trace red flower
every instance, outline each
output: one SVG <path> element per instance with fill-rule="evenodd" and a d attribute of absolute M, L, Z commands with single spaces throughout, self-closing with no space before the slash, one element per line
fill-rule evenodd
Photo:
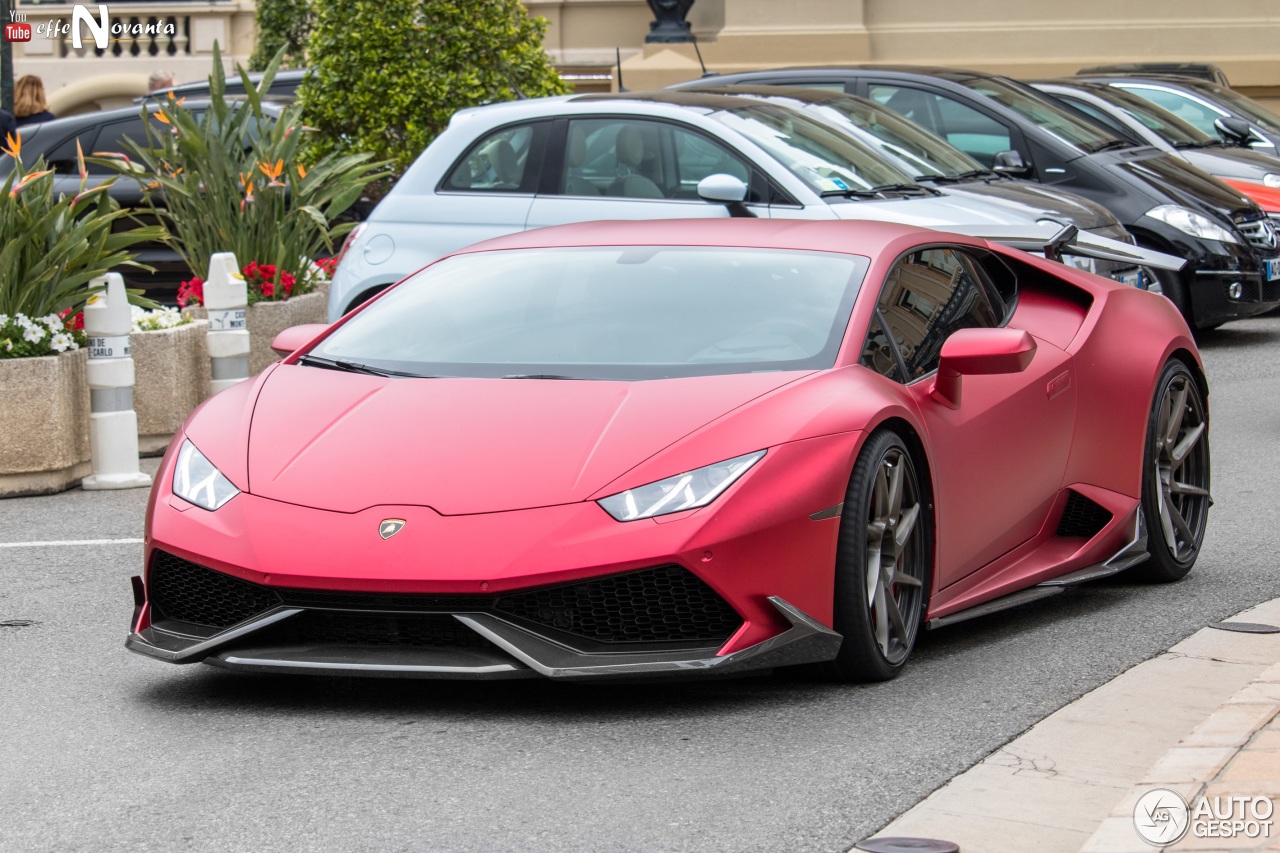
<path fill-rule="evenodd" d="M 83 311 L 78 312 L 73 316 L 71 316 L 71 309 L 68 308 L 58 314 L 62 318 L 67 329 L 75 331 L 79 331 L 84 329 L 84 318 Z"/>
<path fill-rule="evenodd" d="M 203 305 L 203 288 L 204 280 L 197 277 L 181 283 L 178 290 L 177 297 L 178 306 L 185 308 L 190 304 Z"/>

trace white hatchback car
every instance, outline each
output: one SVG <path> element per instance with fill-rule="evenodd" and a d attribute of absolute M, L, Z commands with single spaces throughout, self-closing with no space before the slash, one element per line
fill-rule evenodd
<path fill-rule="evenodd" d="M 788 107 L 733 97 L 666 90 L 648 93 L 571 96 L 497 104 L 459 112 L 344 245 L 330 293 L 329 320 L 334 320 L 387 287 L 442 256 L 471 243 L 528 228 L 583 221 L 744 216 L 888 221 L 937 228 L 1035 228 L 1053 234 L 1053 227 L 974 196 L 949 195 L 921 185 L 867 145 Z"/>

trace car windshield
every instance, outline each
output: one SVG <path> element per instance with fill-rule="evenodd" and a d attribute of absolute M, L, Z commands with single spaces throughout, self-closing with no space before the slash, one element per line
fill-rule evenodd
<path fill-rule="evenodd" d="M 979 162 L 940 138 L 928 132 L 894 112 L 873 103 L 851 98 L 833 98 L 809 105 L 808 110 L 834 124 L 849 124 L 876 138 L 881 152 L 918 177 L 950 177 L 983 171 L 983 167 Z"/>
<path fill-rule="evenodd" d="M 977 78 L 965 82 L 969 88 L 998 102 L 1070 146 L 1089 152 L 1130 144 L 1057 107 L 1044 96 L 1010 82 L 996 78 Z"/>
<path fill-rule="evenodd" d="M 1210 93 L 1221 102 L 1230 106 L 1235 112 L 1258 125 L 1270 131 L 1280 132 L 1280 118 L 1273 113 L 1263 107 L 1257 102 L 1231 89 L 1208 83 L 1199 83 L 1196 87 Z"/>
<path fill-rule="evenodd" d="M 888 162 L 871 148 L 797 111 L 769 104 L 754 104 L 715 113 L 712 118 L 748 137 L 818 193 L 873 189 L 914 184 L 913 178 Z"/>
<path fill-rule="evenodd" d="M 425 377 L 636 380 L 769 371 L 831 369 L 869 260 L 857 255 L 770 249 L 637 246 L 633 247 L 551 248 L 481 252 L 450 257 L 416 274 L 347 321 L 302 360 L 322 367 L 393 372 Z"/>
<path fill-rule="evenodd" d="M 1122 89 L 1111 87 L 1100 87 L 1094 94 L 1124 110 L 1158 136 L 1175 147 L 1199 147 L 1212 144 L 1218 141 L 1189 123 L 1143 98 Z"/>

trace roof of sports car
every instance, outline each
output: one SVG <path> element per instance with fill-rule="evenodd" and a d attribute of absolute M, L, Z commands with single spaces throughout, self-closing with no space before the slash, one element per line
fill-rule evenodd
<path fill-rule="evenodd" d="M 596 221 L 556 226 L 515 233 L 469 246 L 456 254 L 496 250 L 574 246 L 650 245 L 752 247 L 836 252 L 874 257 L 888 250 L 900 250 L 901 245 L 936 241 L 985 245 L 971 237 L 900 224 L 865 221 L 725 218 L 721 219 L 698 219 Z"/>

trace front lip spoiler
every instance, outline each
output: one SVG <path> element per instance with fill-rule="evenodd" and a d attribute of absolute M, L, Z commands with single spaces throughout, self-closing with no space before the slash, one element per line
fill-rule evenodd
<path fill-rule="evenodd" d="M 636 653 L 588 653 L 574 650 L 488 613 L 456 613 L 453 618 L 490 641 L 499 650 L 485 651 L 450 649 L 382 649 L 366 647 L 252 647 L 251 634 L 304 611 L 298 608 L 277 608 L 208 638 L 185 637 L 152 627 L 129 635 L 125 645 L 130 651 L 173 663 L 204 662 L 224 668 L 241 671 L 424 678 L 491 679 L 545 676 L 551 678 L 705 676 L 734 673 L 831 660 L 840 648 L 842 636 L 777 596 L 767 599 L 791 627 L 777 635 L 728 655 L 716 655 L 714 649 Z M 222 648 L 235 642 L 235 649 Z"/>

